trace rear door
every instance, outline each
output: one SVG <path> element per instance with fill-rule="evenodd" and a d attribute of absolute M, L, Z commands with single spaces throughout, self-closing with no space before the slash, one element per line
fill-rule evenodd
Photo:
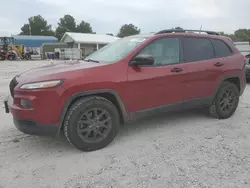
<path fill-rule="evenodd" d="M 237 58 L 242 55 L 238 54 L 240 53 L 236 54 L 236 56 L 232 57 L 234 54 L 234 53 L 230 46 L 222 40 L 218 39 L 212 39 L 212 40 L 215 50 L 216 61 L 221 63 L 221 66 L 218 66 L 226 70 L 230 70 L 230 68 L 239 67 L 237 63 L 238 59 Z"/>
<path fill-rule="evenodd" d="M 183 57 L 188 67 L 186 75 L 185 80 L 184 101 L 185 99 L 184 105 L 201 105 L 205 104 L 210 103 L 211 96 L 213 95 L 216 88 L 216 84 L 218 79 L 223 71 L 222 66 L 220 64 L 220 59 L 215 58 L 215 52 L 212 41 L 208 38 L 196 37 L 182 37 L 183 51 Z"/>

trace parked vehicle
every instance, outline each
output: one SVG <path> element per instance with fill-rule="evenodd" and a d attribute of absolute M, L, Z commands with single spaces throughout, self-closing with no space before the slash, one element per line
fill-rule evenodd
<path fill-rule="evenodd" d="M 221 36 L 216 32 L 206 31 L 198 31 L 200 33 L 188 33 L 196 30 L 164 30 L 155 34 L 145 35 L 136 35 L 123 38 L 109 44 L 88 56 L 82 61 L 72 61 L 52 64 L 27 71 L 14 77 L 9 85 L 10 95 L 5 101 L 6 113 L 10 111 L 13 116 L 15 126 L 21 131 L 28 134 L 45 135 L 57 135 L 62 130 L 70 143 L 77 148 L 83 151 L 91 151 L 103 148 L 113 140 L 117 133 L 121 124 L 156 114 L 180 109 L 207 108 L 212 117 L 223 119 L 231 117 L 237 109 L 240 97 L 243 93 L 246 86 L 245 69 L 245 59 L 229 38 Z"/>
<path fill-rule="evenodd" d="M 14 41 L 15 41 L 13 37 L 0 37 L 0 60 L 16 60 L 17 58 L 18 57 L 23 60 L 29 60 L 31 59 L 31 55 L 33 55 L 33 52 L 25 52 L 24 47 L 24 45 L 16 45 Z"/>
<path fill-rule="evenodd" d="M 249 54 L 245 56 L 246 58 L 246 77 L 247 81 L 250 81 L 250 54 Z"/>

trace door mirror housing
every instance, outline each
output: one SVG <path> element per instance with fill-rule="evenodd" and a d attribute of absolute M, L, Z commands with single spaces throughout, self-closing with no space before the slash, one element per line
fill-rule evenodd
<path fill-rule="evenodd" d="M 130 65 L 135 66 L 148 65 L 152 65 L 154 64 L 154 60 L 153 56 L 149 55 L 139 55 L 135 57 L 134 57 L 130 63 Z"/>
<path fill-rule="evenodd" d="M 244 57 L 249 58 L 250 58 L 250 54 L 249 54 Z"/>

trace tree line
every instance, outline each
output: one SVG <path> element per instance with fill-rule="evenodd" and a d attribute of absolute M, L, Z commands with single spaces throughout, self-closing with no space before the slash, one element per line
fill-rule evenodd
<path fill-rule="evenodd" d="M 28 23 L 25 23 L 21 28 L 20 36 L 21 35 L 35 35 L 50 36 L 54 36 L 60 40 L 66 31 L 67 32 L 88 33 L 96 34 L 95 33 L 90 23 L 83 21 L 77 24 L 75 19 L 72 15 L 67 14 L 60 18 L 56 28 L 55 30 L 52 29 L 52 25 L 50 24 L 40 15 L 33 16 L 28 19 Z M 121 37 L 123 37 L 140 33 L 140 29 L 138 29 L 135 25 L 131 24 L 124 24 L 120 29 L 118 34 L 116 36 Z M 115 36 L 113 35 L 115 34 L 111 33 L 107 33 L 107 35 Z"/>
<path fill-rule="evenodd" d="M 67 14 L 60 18 L 59 21 L 55 30 L 52 29 L 52 25 L 50 24 L 40 15 L 33 16 L 29 18 L 27 23 L 26 23 L 21 27 L 21 31 L 20 35 L 37 35 L 50 36 L 54 36 L 60 40 L 65 32 L 91 33 L 94 34 L 97 32 L 94 32 L 92 27 L 91 24 L 82 20 L 80 23 L 76 23 L 76 21 L 74 17 L 68 14 Z M 239 29 L 234 32 L 235 33 L 229 34 L 228 34 L 224 32 L 218 32 L 222 35 L 230 37 L 233 41 L 237 42 L 238 41 L 249 41 L 250 39 L 250 29 Z M 122 38 L 128 36 L 138 34 L 142 31 L 139 28 L 134 25 L 130 23 L 131 24 L 125 24 L 120 27 L 119 32 L 115 35 Z M 115 36 L 114 35 L 113 33 L 107 33 L 107 35 Z M 182 29 L 181 27 L 177 27 L 174 29 Z"/>

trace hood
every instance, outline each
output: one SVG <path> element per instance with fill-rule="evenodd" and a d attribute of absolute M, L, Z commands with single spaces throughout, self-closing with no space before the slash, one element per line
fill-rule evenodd
<path fill-rule="evenodd" d="M 27 79 L 29 80 L 33 78 L 44 77 L 48 76 L 52 76 L 56 74 L 65 72 L 83 69 L 93 68 L 94 67 L 102 66 L 104 65 L 100 63 L 81 61 L 64 61 L 66 62 L 49 63 L 51 64 L 47 65 L 31 69 L 24 72 L 18 75 L 17 74 L 17 78 L 22 79 Z"/>

